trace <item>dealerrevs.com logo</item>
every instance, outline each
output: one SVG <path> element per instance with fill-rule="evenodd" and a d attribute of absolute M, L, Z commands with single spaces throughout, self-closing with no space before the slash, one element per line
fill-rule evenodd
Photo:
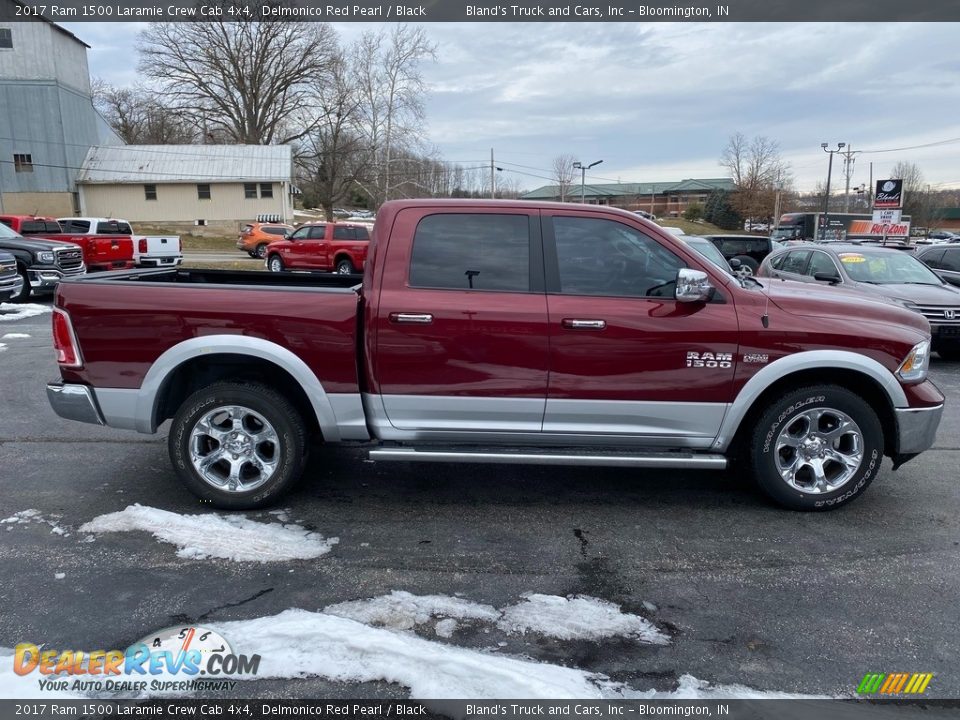
<path fill-rule="evenodd" d="M 236 654 L 227 640 L 216 631 L 198 626 L 171 627 L 146 637 L 124 650 L 99 650 L 91 651 L 51 649 L 31 643 L 21 643 L 16 646 L 13 658 L 13 668 L 16 675 L 27 676 L 37 673 L 39 690 L 55 692 L 108 692 L 131 693 L 220 689 L 232 689 L 238 676 L 252 676 L 258 673 L 261 656 Z"/>

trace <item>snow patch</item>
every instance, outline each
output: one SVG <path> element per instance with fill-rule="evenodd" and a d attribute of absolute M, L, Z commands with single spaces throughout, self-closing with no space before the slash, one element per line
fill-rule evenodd
<path fill-rule="evenodd" d="M 531 632 L 563 640 L 598 640 L 616 636 L 631 637 L 650 644 L 661 645 L 669 644 L 669 638 L 647 619 L 637 615 L 622 612 L 618 605 L 601 599 L 586 596 L 566 597 L 538 594 L 531 594 L 518 603 L 504 609 L 498 626 L 507 633 L 520 634 Z"/>
<path fill-rule="evenodd" d="M 60 525 L 58 521 L 63 517 L 59 514 L 52 514 L 46 518 L 38 509 L 27 509 L 16 513 L 10 517 L 0 520 L 0 524 L 6 524 L 8 531 L 12 530 L 14 526 L 20 525 L 39 524 L 45 524 L 51 527 L 50 533 L 66 537 L 70 537 L 70 533 L 67 528 Z"/>
<path fill-rule="evenodd" d="M 735 700 L 798 699 L 830 699 L 830 696 L 819 696 L 787 693 L 778 691 L 766 691 L 754 689 L 740 684 L 722 685 L 700 680 L 689 674 L 683 674 L 678 681 L 678 687 L 671 691 L 648 690 L 644 691 L 635 690 L 622 685 L 605 683 L 604 696 L 610 699 L 650 699 L 680 701 L 685 700 Z"/>
<path fill-rule="evenodd" d="M 7 339 L 20 339 L 31 338 L 31 335 L 22 333 L 8 333 L 3 335 L 0 339 L 6 340 Z"/>
<path fill-rule="evenodd" d="M 80 694 L 62 691 L 40 690 L 38 680 L 45 680 L 68 679 L 67 675 L 61 678 L 55 675 L 42 676 L 38 671 L 22 676 L 15 673 L 13 667 L 14 649 L 0 647 L 0 698 L 8 699 L 12 698 L 21 699 L 55 699 L 78 698 L 85 697 Z"/>
<path fill-rule="evenodd" d="M 405 591 L 394 591 L 390 594 L 374 598 L 340 603 L 324 608 L 324 613 L 354 620 L 365 624 L 385 627 L 397 630 L 411 630 L 417 625 L 423 625 L 436 618 L 453 620 L 453 627 L 448 623 L 434 630 L 442 637 L 450 637 L 457 624 L 456 620 L 473 620 L 496 622 L 501 614 L 491 606 L 442 595 L 417 596 Z M 450 635 L 440 635 L 449 630 Z"/>
<path fill-rule="evenodd" d="M 6 351 L 8 346 L 4 343 L 0 343 L 0 352 L 2 352 Z"/>
<path fill-rule="evenodd" d="M 0 303 L 0 322 L 20 320 L 41 315 L 52 311 L 51 306 L 36 304 L 24 304 Z"/>
<path fill-rule="evenodd" d="M 54 578 L 57 580 L 61 580 L 65 578 L 66 577 L 65 573 L 59 572 L 54 574 Z"/>
<path fill-rule="evenodd" d="M 412 699 L 581 698 L 603 698 L 592 674 L 575 669 L 494 655 L 422 639 L 412 634 L 371 627 L 347 618 L 291 608 L 273 617 L 213 624 L 212 628 L 230 638 L 242 639 L 241 653 L 262 655 L 257 678 L 285 678 L 319 676 L 340 682 L 387 681 L 408 687 Z"/>
<path fill-rule="evenodd" d="M 297 559 L 313 559 L 328 553 L 340 539 L 336 538 L 327 539 L 298 525 L 289 524 L 261 523 L 236 515 L 223 516 L 214 514 L 183 515 L 151 507 L 135 504 L 121 511 L 100 516 L 81 526 L 80 531 L 92 533 L 135 531 L 150 532 L 156 539 L 178 546 L 178 557 L 195 559 L 218 558 L 238 561 L 273 562 Z"/>

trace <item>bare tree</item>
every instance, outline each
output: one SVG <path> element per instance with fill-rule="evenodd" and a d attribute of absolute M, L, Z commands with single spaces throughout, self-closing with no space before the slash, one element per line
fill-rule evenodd
<path fill-rule="evenodd" d="M 335 58 L 331 65 L 329 76 L 324 78 L 317 89 L 318 118 L 310 131 L 298 144 L 296 161 L 304 176 L 307 188 L 323 209 L 328 221 L 332 221 L 334 207 L 349 197 L 351 188 L 362 178 L 367 157 L 364 140 L 357 132 L 360 97 L 351 84 L 347 59 L 341 55 Z"/>
<path fill-rule="evenodd" d="M 421 137 L 423 125 L 423 100 L 426 87 L 419 67 L 424 60 L 436 58 L 436 46 L 430 42 L 423 28 L 404 24 L 394 26 L 389 32 L 367 32 L 361 37 L 353 51 L 353 67 L 363 99 L 362 111 L 362 128 L 377 170 L 377 184 L 381 200 L 389 199 L 393 188 L 391 181 L 393 156 L 399 151 L 414 150 Z"/>
<path fill-rule="evenodd" d="M 157 84 L 169 111 L 195 115 L 211 132 L 222 131 L 231 142 L 250 144 L 284 143 L 305 136 L 313 127 L 291 122 L 291 118 L 317 118 L 310 111 L 315 100 L 314 85 L 317 79 L 328 74 L 336 35 L 328 24 L 284 20 L 255 21 L 242 16 L 233 15 L 221 21 L 150 24 L 139 36 L 140 71 Z M 230 0 L 224 0 L 224 7 L 231 7 Z"/>
<path fill-rule="evenodd" d="M 558 194 L 561 202 L 566 202 L 572 186 L 575 175 L 575 170 L 573 165 L 577 158 L 572 155 L 568 154 L 562 154 L 555 157 L 551 162 L 552 179 L 558 188 Z"/>
<path fill-rule="evenodd" d="M 96 78 L 91 85 L 94 105 L 115 132 L 128 144 L 188 144 L 198 141 L 199 129 L 189 118 L 169 111 L 155 93 L 141 86 L 126 88 L 112 86 Z"/>
<path fill-rule="evenodd" d="M 894 165 L 889 174 L 890 178 L 903 180 L 903 215 L 911 215 L 911 222 L 913 226 L 928 227 L 934 224 L 939 219 L 936 210 L 938 198 L 926 183 L 922 172 L 918 165 L 912 162 L 900 161 Z"/>
<path fill-rule="evenodd" d="M 748 218 L 766 218 L 771 215 L 774 205 L 774 197 L 777 189 L 788 189 L 792 182 L 789 164 L 783 160 L 778 142 L 764 136 L 759 136 L 749 139 L 739 132 L 731 136 L 721 155 L 720 162 L 730 173 L 737 187 L 737 192 L 734 199 L 734 205 L 740 214 Z"/>

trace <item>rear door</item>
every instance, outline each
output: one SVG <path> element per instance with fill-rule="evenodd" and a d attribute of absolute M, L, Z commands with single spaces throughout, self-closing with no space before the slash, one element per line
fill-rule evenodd
<path fill-rule="evenodd" d="M 550 378 L 543 432 L 637 438 L 653 444 L 708 446 L 718 431 L 731 396 L 738 346 L 738 323 L 732 296 L 719 286 L 714 300 L 707 303 L 680 303 L 673 298 L 677 271 L 684 266 L 707 271 L 709 262 L 690 262 L 678 249 L 632 225 L 615 219 L 579 217 L 568 211 L 543 211 L 544 241 L 550 346 Z"/>
<path fill-rule="evenodd" d="M 327 238 L 332 232 L 333 225 L 315 225 L 310 228 L 309 238 L 304 248 L 307 254 L 306 261 L 308 263 L 307 267 L 317 270 L 327 270 L 330 266 L 330 242 Z"/>
<path fill-rule="evenodd" d="M 509 208 L 466 208 L 462 211 L 409 208 L 398 213 L 382 265 L 383 269 L 375 327 L 374 374 L 384 413 L 393 429 L 459 436 L 481 433 L 539 433 L 542 424 L 548 378 L 547 317 L 538 211 Z"/>

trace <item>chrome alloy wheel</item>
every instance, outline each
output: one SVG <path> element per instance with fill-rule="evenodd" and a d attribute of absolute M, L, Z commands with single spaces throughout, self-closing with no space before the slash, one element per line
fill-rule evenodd
<path fill-rule="evenodd" d="M 828 408 L 815 408 L 797 415 L 787 422 L 777 437 L 775 458 L 777 469 L 783 480 L 792 488 L 807 494 L 821 494 L 833 492 L 847 483 L 860 468 L 864 455 L 864 443 L 862 431 L 851 417 L 840 411 Z"/>
<path fill-rule="evenodd" d="M 236 405 L 218 407 L 204 414 L 194 426 L 190 435 L 190 460 L 198 474 L 208 483 L 220 490 L 239 493 L 252 491 L 267 482 L 277 470 L 280 460 L 281 447 L 277 433 L 271 424 L 261 415 L 248 408 Z"/>

